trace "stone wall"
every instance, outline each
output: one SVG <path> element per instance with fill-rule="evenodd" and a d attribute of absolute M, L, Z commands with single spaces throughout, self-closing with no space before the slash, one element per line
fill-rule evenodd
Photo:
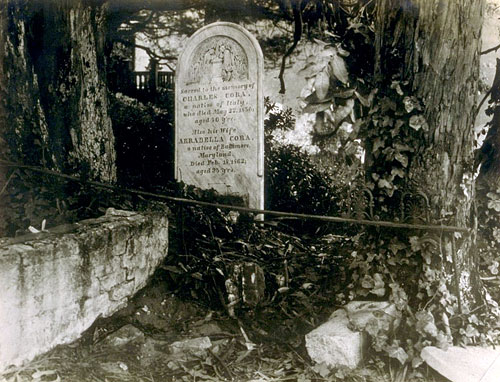
<path fill-rule="evenodd" d="M 128 299 L 146 284 L 149 277 L 168 252 L 168 219 L 159 213 L 144 215 L 131 212 L 108 209 L 105 216 L 66 226 L 56 227 L 45 232 L 8 240 L 2 239 L 0 243 L 0 372 L 10 365 L 19 365 L 49 350 L 59 344 L 68 343 L 78 338 L 82 332 L 89 328 L 96 318 L 109 316 L 127 304 Z"/>

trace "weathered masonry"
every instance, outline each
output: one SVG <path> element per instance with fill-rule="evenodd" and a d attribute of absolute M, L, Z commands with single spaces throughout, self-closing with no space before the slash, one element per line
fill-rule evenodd
<path fill-rule="evenodd" d="M 167 254 L 168 246 L 168 220 L 164 215 L 156 214 L 143 215 L 131 212 L 108 209 L 105 216 L 71 225 L 52 228 L 47 232 L 14 239 L 0 239 L 0 277 L 2 288 L 0 296 L 0 373 L 11 365 L 19 365 L 51 349 L 57 345 L 75 341 L 99 316 L 107 317 L 126 305 L 129 298 L 146 285 L 149 277 Z"/>
<path fill-rule="evenodd" d="M 262 91 L 263 57 L 259 44 L 250 33 L 238 25 L 225 22 L 218 22 L 202 28 L 191 37 L 179 59 L 176 74 L 176 125 L 175 129 L 176 135 L 176 179 L 204 189 L 214 189 L 221 193 L 241 196 L 249 207 L 263 209 L 264 205 L 264 176 L 263 97 Z"/>

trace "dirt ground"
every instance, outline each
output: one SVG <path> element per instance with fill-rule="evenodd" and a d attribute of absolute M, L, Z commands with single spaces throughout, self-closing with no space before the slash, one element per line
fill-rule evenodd
<path fill-rule="evenodd" d="M 330 381 L 385 382 L 394 381 L 397 369 L 374 363 L 368 363 L 354 371 L 340 370 L 332 374 L 321 366 L 314 365 L 307 355 L 303 341 L 306 325 L 290 327 L 289 323 L 277 314 L 273 317 L 261 312 L 249 312 L 240 319 L 230 319 L 225 312 L 212 311 L 206 307 L 174 297 L 159 283 L 152 283 L 138 294 L 127 307 L 109 319 L 101 319 L 79 340 L 71 344 L 60 346 L 22 367 L 14 368 L 0 376 L 0 382 L 110 382 L 201 381 L 245 381 L 249 382 L 280 381 Z M 444 380 L 428 369 L 422 377 L 413 381 L 445 382 Z"/>

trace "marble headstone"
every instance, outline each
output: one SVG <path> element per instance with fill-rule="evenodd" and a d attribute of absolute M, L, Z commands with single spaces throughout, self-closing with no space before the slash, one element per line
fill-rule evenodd
<path fill-rule="evenodd" d="M 203 189 L 214 189 L 224 195 L 228 194 L 242 196 L 248 207 L 264 209 L 264 148 L 262 79 L 263 75 L 263 55 L 257 40 L 241 26 L 226 22 L 218 22 L 206 26 L 197 31 L 188 41 L 184 50 L 179 58 L 176 71 L 175 134 L 175 167 L 176 179 Z"/>

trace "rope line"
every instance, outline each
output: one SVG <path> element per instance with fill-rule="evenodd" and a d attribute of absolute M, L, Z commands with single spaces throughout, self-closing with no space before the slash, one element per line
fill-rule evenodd
<path fill-rule="evenodd" d="M 81 183 L 89 184 L 96 187 L 135 194 L 183 204 L 194 205 L 245 212 L 281 217 L 295 218 L 307 220 L 317 220 L 326 222 L 341 223 L 408 229 L 435 230 L 447 232 L 470 232 L 468 228 L 464 227 L 440 225 L 413 224 L 385 221 L 376 221 L 372 220 L 308 214 L 278 211 L 253 208 L 201 201 L 172 196 L 134 189 L 121 187 L 101 182 L 88 180 L 84 181 L 78 177 L 62 174 L 58 172 L 33 166 L 21 164 L 0 159 L 0 166 L 9 167 L 14 167 L 57 177 Z"/>

